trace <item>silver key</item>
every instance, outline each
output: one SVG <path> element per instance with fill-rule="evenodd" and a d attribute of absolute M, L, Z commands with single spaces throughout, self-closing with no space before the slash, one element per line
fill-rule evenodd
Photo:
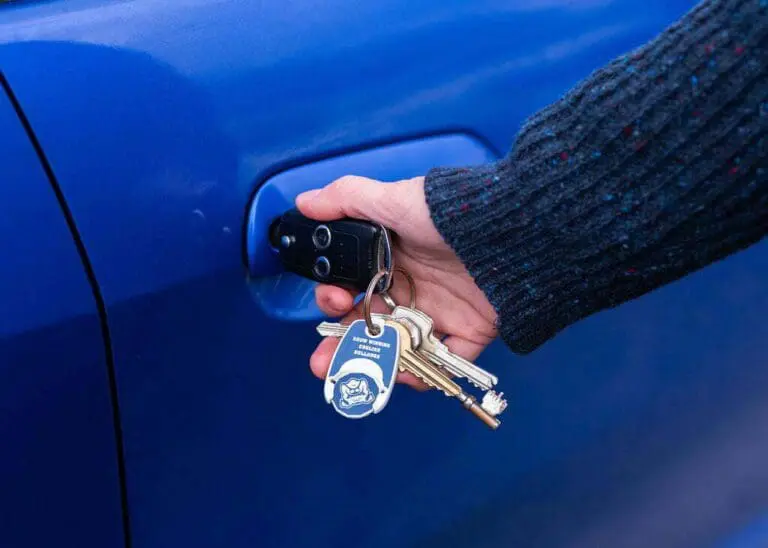
<path fill-rule="evenodd" d="M 332 337 L 339 338 L 343 337 L 347 330 L 348 326 L 339 322 L 334 322 L 322 321 L 316 328 L 317 332 L 324 337 Z M 422 338 L 420 328 L 407 318 L 400 321 L 408 330 L 411 336 L 411 345 L 416 348 L 422 344 Z M 374 320 L 377 319 L 384 321 L 391 319 L 391 315 L 374 313 L 371 315 Z"/>
<path fill-rule="evenodd" d="M 465 378 L 475 386 L 484 390 L 490 390 L 498 383 L 498 378 L 475 364 L 451 352 L 433 333 L 433 321 L 429 316 L 419 310 L 403 306 L 398 306 L 393 309 L 391 315 L 394 319 L 401 320 L 407 319 L 418 327 L 421 332 L 421 342 L 418 346 L 414 344 L 414 348 L 428 356 L 433 362 L 443 367 L 454 376 Z"/>
<path fill-rule="evenodd" d="M 332 337 L 341 338 L 346 333 L 348 326 L 344 324 L 337 322 L 332 322 L 324 321 L 317 326 L 316 329 L 319 334 L 324 337 Z"/>

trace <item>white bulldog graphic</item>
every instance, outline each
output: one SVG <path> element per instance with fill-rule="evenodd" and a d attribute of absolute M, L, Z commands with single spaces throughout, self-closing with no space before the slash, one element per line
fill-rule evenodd
<path fill-rule="evenodd" d="M 373 402 L 374 396 L 366 380 L 362 378 L 358 378 L 352 377 L 340 385 L 339 389 L 341 396 L 339 404 L 342 408 L 350 408 L 358 405 L 369 404 Z"/>

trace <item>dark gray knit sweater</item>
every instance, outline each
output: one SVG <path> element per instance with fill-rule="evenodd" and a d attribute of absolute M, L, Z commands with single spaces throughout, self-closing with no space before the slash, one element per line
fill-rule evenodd
<path fill-rule="evenodd" d="M 635 298 L 755 243 L 768 232 L 768 164 L 766 160 L 768 120 L 768 0 L 706 0 L 653 41 L 602 68 L 525 123 L 507 156 L 495 164 L 460 169 L 440 168 L 428 172 L 425 184 L 426 199 L 438 230 L 457 253 L 498 312 L 500 336 L 516 353 L 529 353 L 568 326 L 589 315 Z"/>

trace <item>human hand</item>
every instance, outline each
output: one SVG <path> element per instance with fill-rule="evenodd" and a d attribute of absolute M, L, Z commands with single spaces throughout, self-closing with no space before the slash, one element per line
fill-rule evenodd
<path fill-rule="evenodd" d="M 416 285 L 417 308 L 432 317 L 436 336 L 447 336 L 443 342 L 453 352 L 473 361 L 497 335 L 495 326 L 496 312 L 453 251 L 445 242 L 434 226 L 425 199 L 423 177 L 389 183 L 385 183 L 361 177 L 347 176 L 335 181 L 322 189 L 310 191 L 297 196 L 296 204 L 301 213 L 314 220 L 327 221 L 348 217 L 379 223 L 393 231 L 393 255 L 396 266 L 405 269 L 412 277 Z M 354 293 L 340 287 L 322 284 L 317 286 L 316 297 L 319 308 L 332 317 L 344 316 L 342 321 L 347 322 L 362 318 L 362 304 L 354 305 Z M 324 380 L 339 339 L 328 337 L 320 343 L 310 358 L 311 371 L 320 379 Z M 390 294 L 397 303 L 408 303 L 409 287 L 397 273 Z M 398 381 L 419 389 L 425 389 L 426 385 L 409 373 L 398 373 Z M 390 310 L 377 295 L 372 302 L 372 311 L 386 313 Z"/>

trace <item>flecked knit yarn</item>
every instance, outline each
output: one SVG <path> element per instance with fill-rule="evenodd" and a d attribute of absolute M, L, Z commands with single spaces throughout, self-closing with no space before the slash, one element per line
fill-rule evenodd
<path fill-rule="evenodd" d="M 766 160 L 768 120 L 768 0 L 705 0 L 648 44 L 617 59 L 588 77 L 563 97 L 526 121 L 506 157 L 491 165 L 435 169 L 426 174 L 425 195 L 436 227 L 455 251 L 498 312 L 500 336 L 515 353 L 528 354 L 574 322 L 654 290 L 761 240 L 768 230 L 768 167 Z"/>

